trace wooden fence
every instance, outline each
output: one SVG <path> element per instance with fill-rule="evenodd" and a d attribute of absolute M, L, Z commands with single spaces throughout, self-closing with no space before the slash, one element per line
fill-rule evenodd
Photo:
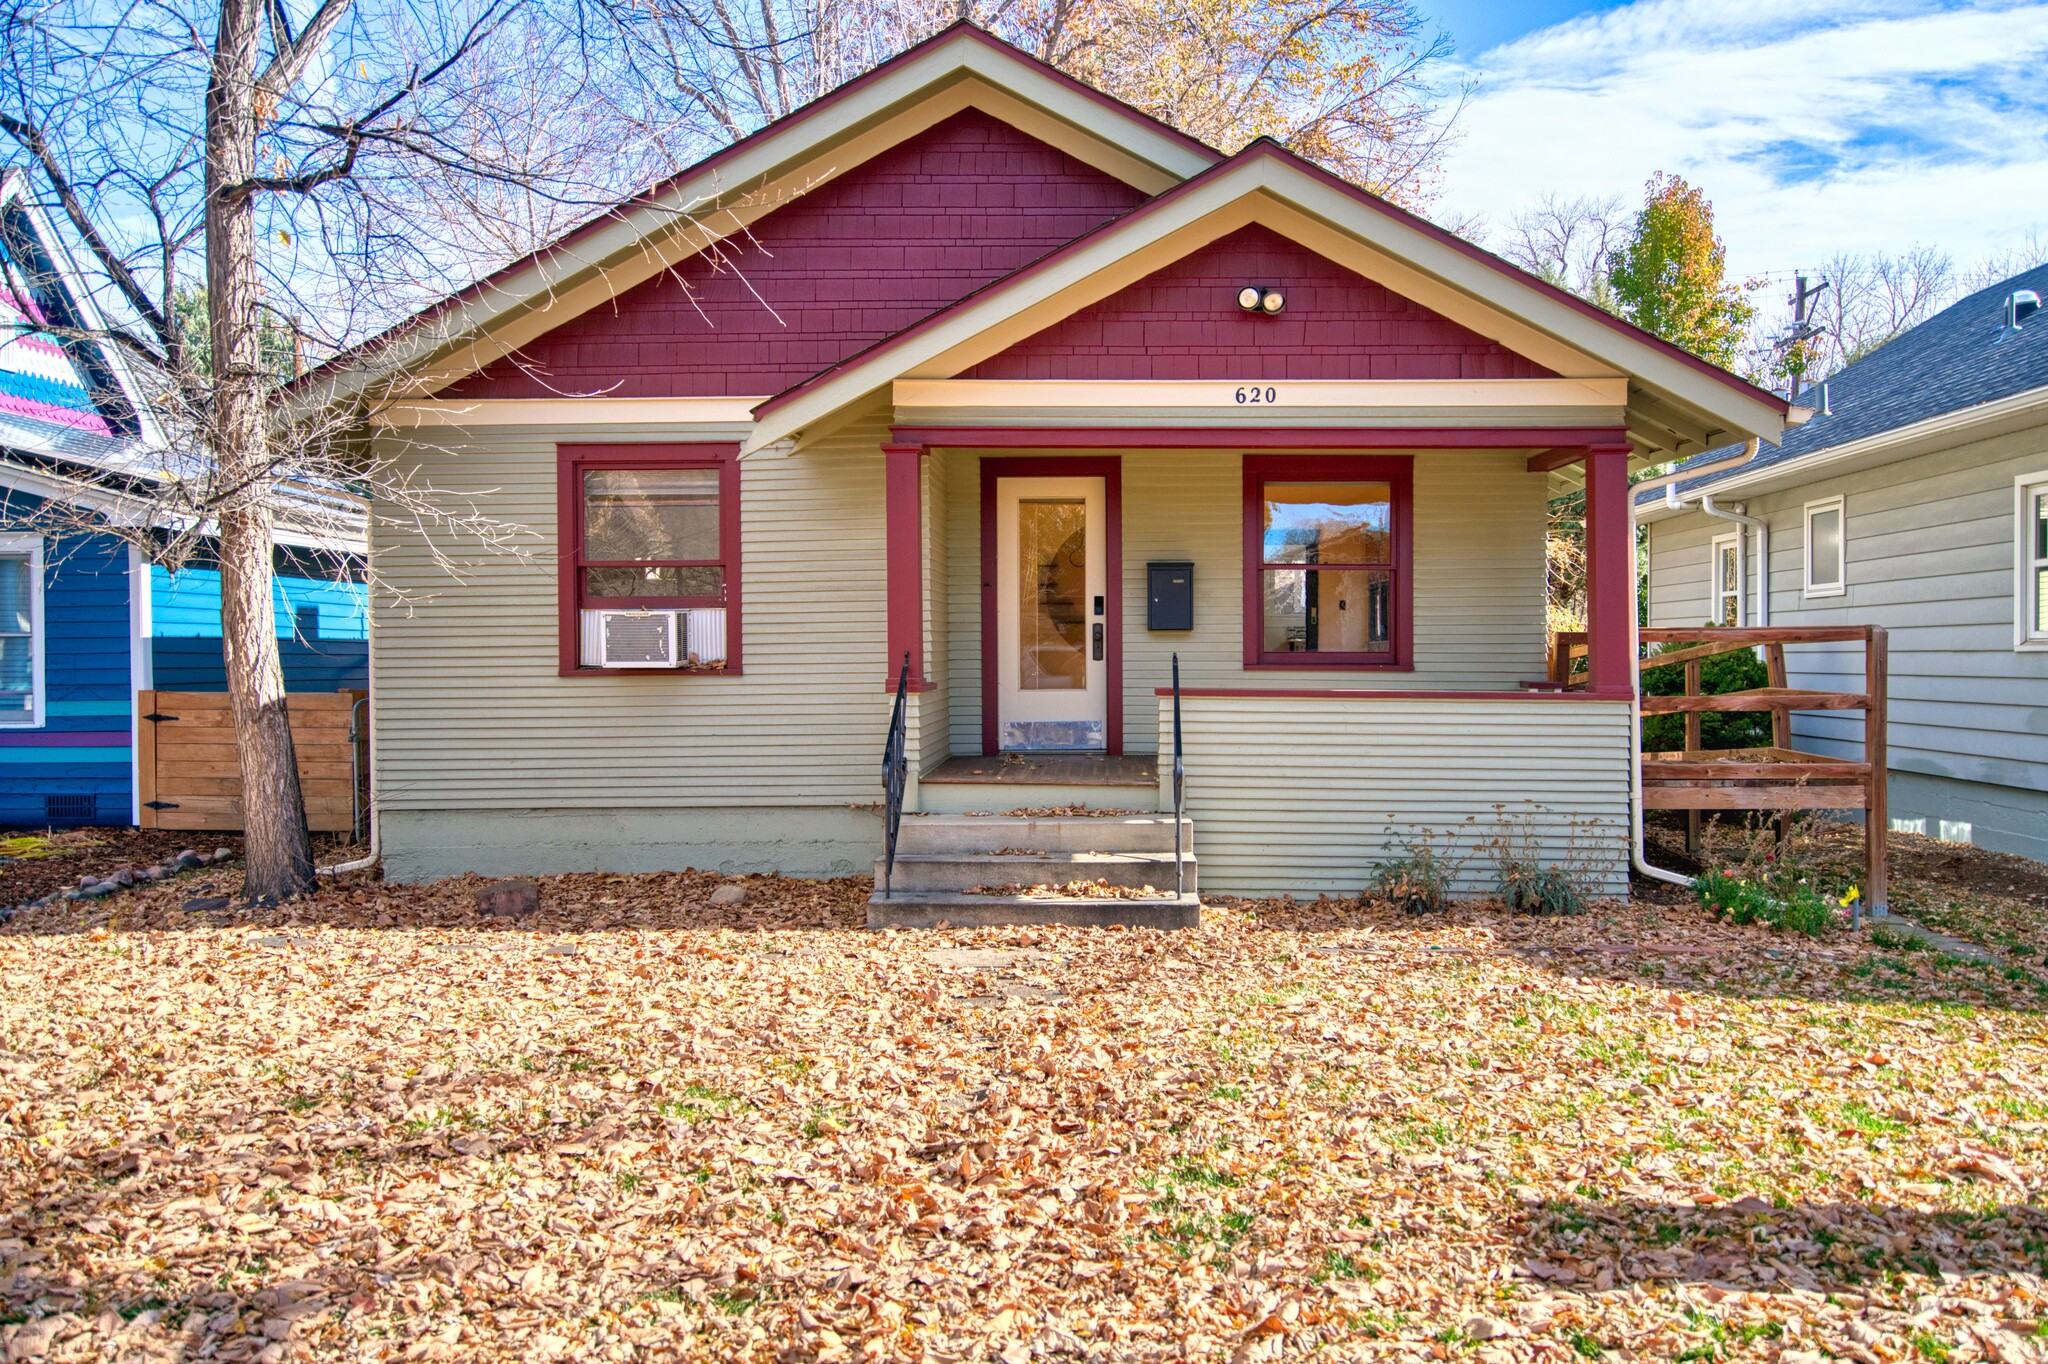
<path fill-rule="evenodd" d="M 142 721 L 137 738 L 141 827 L 177 830 L 232 831 L 243 828 L 240 773 L 227 694 L 145 691 L 139 694 Z M 289 715 L 309 824 L 315 832 L 344 832 L 353 828 L 360 796 L 358 782 L 367 776 L 367 732 L 351 744 L 352 717 L 364 691 L 346 690 L 333 693 L 293 693 L 289 698 Z"/>

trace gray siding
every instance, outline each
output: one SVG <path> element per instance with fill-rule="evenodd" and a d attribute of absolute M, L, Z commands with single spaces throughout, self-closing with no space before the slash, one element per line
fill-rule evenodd
<path fill-rule="evenodd" d="M 1406 672 L 1246 670 L 1243 665 L 1243 562 L 1242 457 L 1234 452 L 1145 452 L 1122 455 L 1125 747 L 1129 753 L 1155 752 L 1156 736 L 1149 724 L 1155 689 L 1169 684 L 1171 656 L 1180 653 L 1184 688 L 1507 690 L 1545 675 L 1545 476 L 1527 472 L 1525 455 L 1501 452 L 1422 452 L 1414 462 L 1414 669 Z M 946 461 L 950 569 L 948 686 L 951 742 L 956 753 L 980 751 L 980 473 L 978 456 L 956 453 L 932 456 Z M 1156 559 L 1194 562 L 1195 630 L 1153 633 L 1146 629 L 1146 564 Z"/>
<path fill-rule="evenodd" d="M 1440 851 L 1455 848 L 1460 895 L 1489 895 L 1496 885 L 1489 843 L 1506 833 L 1533 844 L 1544 862 L 1568 866 L 1598 895 L 1622 895 L 1627 890 L 1629 763 L 1633 726 L 1628 702 L 1545 699 L 1370 699 L 1193 696 L 1182 700 L 1187 810 L 1194 820 L 1203 889 L 1231 894 L 1357 894 L 1377 863 L 1423 837 Z M 1159 734 L 1171 735 L 1169 706 L 1158 708 Z"/>
<path fill-rule="evenodd" d="M 1832 476 L 1824 470 L 1797 488 L 1745 496 L 1728 494 L 1771 525 L 1771 624 L 1873 624 L 1890 634 L 1890 760 L 1894 772 L 2038 792 L 2048 791 L 2048 654 L 2014 650 L 2014 477 L 2048 471 L 2048 427 Z M 1649 620 L 1652 625 L 1697 625 L 1709 610 L 1709 541 L 1733 527 L 1695 512 L 1649 524 Z M 1804 596 L 1804 506 L 1839 494 L 1845 501 L 1847 591 L 1838 597 Z M 1805 647 L 1787 651 L 1795 686 L 1850 685 L 1861 673 L 1857 652 Z M 1860 714 L 1795 716 L 1794 733 L 1802 747 L 1826 753 L 1860 753 Z"/>

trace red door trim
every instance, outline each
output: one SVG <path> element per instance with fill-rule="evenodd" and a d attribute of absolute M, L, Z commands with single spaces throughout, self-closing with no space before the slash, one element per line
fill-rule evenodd
<path fill-rule="evenodd" d="M 1123 753 L 1123 602 L 1120 456 L 982 458 L 981 462 L 981 727 L 983 755 L 998 753 L 998 636 L 996 588 L 996 484 L 1006 477 L 1103 477 L 1105 484 L 1106 689 L 1106 751 L 1115 756 Z"/>

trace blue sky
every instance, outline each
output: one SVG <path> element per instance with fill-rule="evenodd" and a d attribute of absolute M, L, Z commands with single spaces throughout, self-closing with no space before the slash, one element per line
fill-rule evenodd
<path fill-rule="evenodd" d="M 1565 0 L 1422 0 L 1458 43 L 1457 73 L 1474 91 L 1445 172 L 1438 216 L 1480 215 L 1494 229 L 1545 193 L 1640 196 L 1643 181 L 1659 169 L 1686 175 L 1710 194 L 1735 273 L 1753 275 L 1815 265 L 1836 251 L 1895 251 L 1926 242 L 1948 250 L 1963 269 L 2035 232 L 2048 236 L 2048 0 L 1937 3 L 1933 0 L 1643 0 L 1588 6 Z"/>

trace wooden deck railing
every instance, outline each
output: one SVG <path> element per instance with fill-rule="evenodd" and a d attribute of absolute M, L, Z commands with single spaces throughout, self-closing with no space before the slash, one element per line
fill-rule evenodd
<path fill-rule="evenodd" d="M 1641 658 L 1640 671 L 1676 665 L 1683 669 L 1683 694 L 1640 697 L 1640 716 L 1684 715 L 1683 750 L 1643 753 L 1643 808 L 1687 810 L 1689 849 L 1697 851 L 1700 812 L 1718 810 L 1863 809 L 1865 816 L 1866 870 L 1863 898 L 1875 913 L 1884 913 L 1887 898 L 1886 697 L 1888 682 L 1886 632 L 1877 626 L 1642 629 L 1644 643 L 1687 645 Z M 1853 692 L 1788 687 L 1785 647 L 1804 644 L 1861 644 L 1863 655 L 1862 686 Z M 1863 714 L 1863 752 L 1859 761 L 1797 751 L 1791 745 L 1791 715 L 1796 711 L 1860 710 Z M 1767 686 L 1711 695 L 1702 693 L 1702 663 L 1710 658 L 1753 646 L 1763 649 Z M 1773 743 L 1762 747 L 1706 750 L 1701 743 L 1701 717 L 1711 713 L 1769 713 Z M 1568 685 L 1569 648 L 1564 643 L 1553 647 L 1553 677 Z"/>

